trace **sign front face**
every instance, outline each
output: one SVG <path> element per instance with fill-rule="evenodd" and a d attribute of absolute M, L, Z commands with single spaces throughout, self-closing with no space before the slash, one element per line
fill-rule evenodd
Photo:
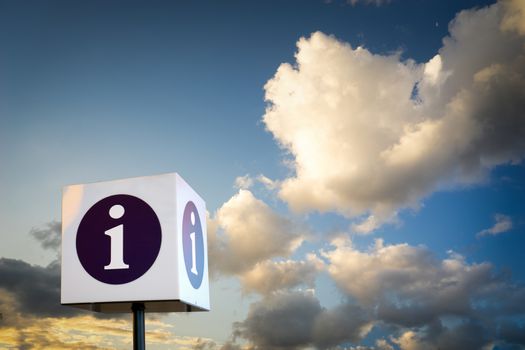
<path fill-rule="evenodd" d="M 182 311 L 184 305 L 193 306 L 197 309 L 209 310 L 209 294 L 206 239 L 206 211 L 204 202 L 178 174 L 169 174 L 71 186 L 65 187 L 63 195 L 62 234 L 62 287 L 61 304 L 97 304 L 101 311 L 109 310 L 120 311 L 116 303 L 143 302 L 156 302 L 153 311 Z"/>

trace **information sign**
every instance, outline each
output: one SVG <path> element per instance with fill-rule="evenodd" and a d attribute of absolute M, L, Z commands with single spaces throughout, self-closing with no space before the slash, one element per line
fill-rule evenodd
<path fill-rule="evenodd" d="M 61 303 L 99 312 L 129 312 L 133 303 L 143 303 L 149 312 L 201 311 L 210 309 L 209 293 L 205 202 L 177 173 L 160 175 L 69 186 L 64 187 L 62 209 L 62 268 Z"/>

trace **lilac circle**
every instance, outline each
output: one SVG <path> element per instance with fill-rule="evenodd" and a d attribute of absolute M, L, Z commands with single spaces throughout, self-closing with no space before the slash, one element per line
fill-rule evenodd
<path fill-rule="evenodd" d="M 186 271 L 191 284 L 195 289 L 198 289 L 202 283 L 204 271 L 204 243 L 201 223 L 198 211 L 195 205 L 191 200 L 186 205 L 184 210 L 183 217 L 182 229 L 183 251 Z"/>
<path fill-rule="evenodd" d="M 76 246 L 78 257 L 83 267 L 89 275 L 101 282 L 109 284 L 125 284 L 137 279 L 146 273 L 155 261 L 160 250 L 162 237 L 159 219 L 151 207 L 143 200 L 134 196 L 123 194 L 119 194 L 104 198 L 96 203 L 86 212 L 79 225 L 76 238 Z M 111 263 L 111 245 L 119 241 L 112 242 L 113 237 L 107 236 L 106 231 L 117 227 L 122 224 L 122 250 L 123 260 L 128 268 L 104 269 Z M 117 204 L 125 208 L 122 216 L 115 219 L 110 216 L 110 209 Z"/>

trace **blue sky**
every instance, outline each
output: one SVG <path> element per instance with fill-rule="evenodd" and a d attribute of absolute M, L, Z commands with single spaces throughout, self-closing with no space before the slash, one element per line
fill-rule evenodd
<path fill-rule="evenodd" d="M 525 9 L 521 1 L 307 1 L 154 2 L 134 1 L 0 1 L 0 212 L 1 232 L 0 307 L 1 347 L 24 348 L 24 333 L 58 347 L 95 346 L 120 349 L 126 347 L 125 319 L 97 318 L 108 331 L 95 341 L 88 336 L 93 315 L 63 310 L 56 298 L 56 259 L 58 251 L 62 187 L 67 185 L 178 171 L 206 200 L 209 213 L 212 310 L 209 314 L 151 316 L 149 326 L 162 336 L 152 336 L 150 348 L 261 349 L 345 348 L 354 349 L 418 349 L 445 348 L 524 349 L 525 308 L 525 273 L 523 267 L 525 199 L 524 65 Z M 51 291 L 47 310 L 32 311 L 26 276 L 42 280 L 42 294 Z M 46 337 L 30 326 L 43 319 L 58 332 L 55 338 Z M 258 240 L 275 242 L 260 250 L 253 248 Z M 468 335 L 487 334 L 473 342 Z M 449 283 L 459 287 L 451 291 L 442 286 Z"/>

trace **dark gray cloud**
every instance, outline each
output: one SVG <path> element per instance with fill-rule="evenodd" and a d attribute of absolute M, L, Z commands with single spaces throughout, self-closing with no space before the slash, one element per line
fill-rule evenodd
<path fill-rule="evenodd" d="M 245 320 L 236 324 L 235 329 L 237 335 L 250 341 L 255 349 L 300 349 L 313 346 L 322 349 L 327 349 L 342 343 L 360 341 L 368 331 L 370 323 L 367 312 L 356 305 L 343 305 L 335 309 L 328 310 L 322 307 L 318 299 L 310 293 L 296 292 L 276 294 L 266 297 L 259 302 L 253 304 Z"/>
<path fill-rule="evenodd" d="M 55 260 L 46 266 L 32 265 L 22 260 L 12 259 L 0 257 L 0 313 L 2 317 L 0 325 L 15 325 L 25 318 L 32 317 L 72 317 L 80 315 L 92 314 L 86 311 L 60 304 L 61 269 L 59 259 Z M 61 242 L 61 222 L 52 221 L 39 228 L 34 228 L 29 233 L 41 244 L 42 248 L 53 250 L 59 254 L 59 249 Z M 119 318 L 125 316 L 110 314 L 94 313 L 93 315 L 100 318 Z"/>
<path fill-rule="evenodd" d="M 28 315 L 42 317 L 52 317 L 71 316 L 79 314 L 77 310 L 69 307 L 65 307 L 60 304 L 60 267 L 56 261 L 45 267 L 35 265 L 31 265 L 26 262 L 19 260 L 4 258 L 0 258 L 0 288 L 14 296 L 17 306 L 17 310 L 22 313 Z M 6 306 L 0 304 L 0 312 Z M 4 319 L 9 318 L 6 312 Z"/>
<path fill-rule="evenodd" d="M 217 345 L 215 342 L 211 341 L 203 340 L 199 340 L 193 347 L 194 350 L 211 350 L 216 349 Z"/>
<path fill-rule="evenodd" d="M 221 345 L 220 345 L 213 341 L 200 341 L 192 347 L 195 350 L 246 350 L 248 349 L 244 348 L 237 344 L 231 341 L 227 341 L 227 342 Z"/>
<path fill-rule="evenodd" d="M 40 227 L 31 229 L 30 233 L 41 245 L 45 249 L 53 250 L 58 252 L 61 244 L 61 222 L 56 221 L 52 221 Z"/>
<path fill-rule="evenodd" d="M 25 316 L 46 317 L 69 317 L 84 313 L 84 311 L 60 305 L 60 264 L 58 259 L 44 267 L 30 264 L 24 261 L 0 257 L 0 289 L 3 293 L 3 298 L 0 299 L 0 313 L 4 314 L 5 323 L 14 321 L 16 317 L 10 317 L 14 313 L 21 314 Z M 45 249 L 53 250 L 58 254 L 61 241 L 61 222 L 52 221 L 38 228 L 33 228 L 30 233 L 41 245 Z"/>
<path fill-rule="evenodd" d="M 443 327 L 440 323 L 435 331 L 430 331 L 425 340 L 438 349 L 456 350 L 473 349 L 481 349 L 491 338 L 491 334 L 487 333 L 487 328 L 473 320 L 470 320 L 460 325 L 452 328 Z"/>
<path fill-rule="evenodd" d="M 323 308 L 312 292 L 280 292 L 267 295 L 252 305 L 246 319 L 234 325 L 234 336 L 246 340 L 253 349 L 365 349 L 358 344 L 374 327 L 390 336 L 380 340 L 372 349 L 426 349 L 431 350 L 480 349 L 493 343 L 503 348 L 525 347 L 522 322 L 525 318 L 525 286 L 511 281 L 508 275 L 497 273 L 490 263 L 470 264 L 461 255 L 451 252 L 447 258 L 440 260 L 428 248 L 406 244 L 386 245 L 380 240 L 366 251 L 357 250 L 348 239 L 335 239 L 333 249 L 324 251 L 325 267 L 349 301 L 330 309 Z"/>
<path fill-rule="evenodd" d="M 500 325 L 499 332 L 500 338 L 504 339 L 506 344 L 513 345 L 517 347 L 521 344 L 522 348 L 525 347 L 525 325 L 520 325 L 514 322 L 504 322 Z"/>
<path fill-rule="evenodd" d="M 525 286 L 511 281 L 509 276 L 497 273 L 490 263 L 470 264 L 463 257 L 451 251 L 445 260 L 438 260 L 431 251 L 422 246 L 416 247 L 405 244 L 385 245 L 379 239 L 373 247 L 365 251 L 357 250 L 348 239 L 336 239 L 333 243 L 334 249 L 325 251 L 324 256 L 327 260 L 327 269 L 338 285 L 342 292 L 359 303 L 360 307 L 372 314 L 372 319 L 378 327 L 388 328 L 401 349 L 479 349 L 491 342 L 497 342 L 525 345 L 517 335 L 520 329 L 519 324 L 525 317 Z"/>
<path fill-rule="evenodd" d="M 370 312 L 356 305 L 348 304 L 343 304 L 333 309 L 325 310 L 316 318 L 313 335 L 315 345 L 319 348 L 324 349 L 333 347 L 346 342 L 357 343 L 366 335 L 372 326 Z"/>
<path fill-rule="evenodd" d="M 241 337 L 249 340 L 254 344 L 256 349 L 293 349 L 302 347 L 313 343 L 313 332 L 315 319 L 322 313 L 322 308 L 318 300 L 312 295 L 300 293 L 281 294 L 273 295 L 253 304 L 246 318 L 243 322 L 237 323 L 235 327 Z"/>

